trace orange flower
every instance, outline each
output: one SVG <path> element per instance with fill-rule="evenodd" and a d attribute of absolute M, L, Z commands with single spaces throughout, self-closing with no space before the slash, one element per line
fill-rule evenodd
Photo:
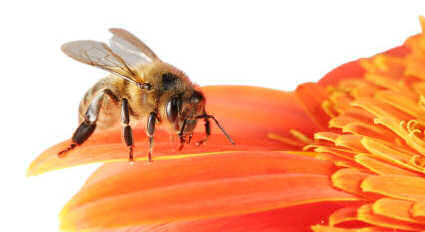
<path fill-rule="evenodd" d="M 106 231 L 110 232 L 151 231 L 303 231 L 311 229 L 315 231 L 425 231 L 425 119 L 425 33 L 409 38 L 404 45 L 373 57 L 348 63 L 334 70 L 317 83 L 305 83 L 292 93 L 253 87 L 233 86 L 213 86 L 203 88 L 208 100 L 208 110 L 216 114 L 238 146 L 231 146 L 216 129 L 207 144 L 199 147 L 189 145 L 177 153 L 166 132 L 157 133 L 153 164 L 145 163 L 146 137 L 142 129 L 135 130 L 137 148 L 135 154 L 139 161 L 132 165 L 127 162 L 127 149 L 121 144 L 120 129 L 95 134 L 82 146 L 69 152 L 66 158 L 59 159 L 56 155 L 69 141 L 54 146 L 43 153 L 31 164 L 27 174 L 36 175 L 48 171 L 93 162 L 107 162 L 90 177 L 80 191 L 67 204 L 61 212 L 61 229 L 71 231 Z M 195 134 L 194 139 L 202 137 L 200 128 Z M 425 32 L 425 18 L 421 17 L 421 24 Z"/>

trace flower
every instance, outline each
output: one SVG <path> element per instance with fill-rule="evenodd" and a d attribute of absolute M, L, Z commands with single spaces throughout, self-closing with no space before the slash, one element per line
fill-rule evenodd
<path fill-rule="evenodd" d="M 141 226 L 157 230 L 172 227 L 183 229 L 209 227 L 213 231 L 230 224 L 235 230 L 245 228 L 251 223 L 252 228 L 273 227 L 281 229 L 284 217 L 290 227 L 307 227 L 325 220 L 327 215 L 350 202 L 359 200 L 354 196 L 331 187 L 329 176 L 338 169 L 330 162 L 312 158 L 313 152 L 302 152 L 302 147 L 308 144 L 315 131 L 322 127 L 310 117 L 308 111 L 301 103 L 296 93 L 290 93 L 254 87 L 228 86 L 204 87 L 210 109 L 223 124 L 236 142 L 238 146 L 232 146 L 220 132 L 216 129 L 207 144 L 200 147 L 188 144 L 177 156 L 175 150 L 166 133 L 162 131 L 156 135 L 154 159 L 152 165 L 144 162 L 147 146 L 145 132 L 141 129 L 135 130 L 137 162 L 130 166 L 128 162 L 128 152 L 121 142 L 120 128 L 103 133 L 96 133 L 84 145 L 73 150 L 64 158 L 58 158 L 56 154 L 70 141 L 53 146 L 36 159 L 29 168 L 28 175 L 34 175 L 56 169 L 89 162 L 109 162 L 96 171 L 87 181 L 83 188 L 64 208 L 61 213 L 61 226 L 63 230 L 77 231 L 85 229 L 91 231 L 141 230 Z M 309 220 L 300 220 L 297 216 L 307 212 L 311 213 Z M 259 113 L 252 114 L 252 106 L 259 106 Z M 199 139 L 204 134 L 198 131 L 193 139 Z"/>
<path fill-rule="evenodd" d="M 94 134 L 84 145 L 73 150 L 64 158 L 60 159 L 55 155 L 70 142 L 63 142 L 48 149 L 33 162 L 28 170 L 30 176 L 53 170 L 93 162 L 106 162 L 86 182 L 80 191 L 66 205 L 60 215 L 62 229 L 68 231 L 113 232 L 156 231 L 309 231 L 353 232 L 358 231 L 425 231 L 425 119 L 425 33 L 407 39 L 404 45 L 377 55 L 345 64 L 332 71 L 317 83 L 302 84 L 293 93 L 247 86 L 212 86 L 202 88 L 208 100 L 208 110 L 217 116 L 238 145 L 231 146 L 215 127 L 208 144 L 199 147 L 188 145 L 179 153 L 165 131 L 156 133 L 154 161 L 151 165 L 143 161 L 146 148 L 146 137 L 143 129 L 135 129 L 137 162 L 132 166 L 127 163 L 127 149 L 121 144 L 120 128 Z M 200 139 L 203 134 L 200 127 L 193 138 Z M 425 17 L 420 17 L 421 25 L 425 32 Z"/>

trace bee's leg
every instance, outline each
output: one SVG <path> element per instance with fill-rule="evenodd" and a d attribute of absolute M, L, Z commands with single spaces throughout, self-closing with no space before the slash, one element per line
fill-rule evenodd
<path fill-rule="evenodd" d="M 179 142 L 180 144 L 178 148 L 179 151 L 183 149 L 184 145 L 186 142 L 186 140 L 184 136 L 183 135 L 179 135 Z"/>
<path fill-rule="evenodd" d="M 204 143 L 208 140 L 208 138 L 211 134 L 210 122 L 208 118 L 204 118 L 204 124 L 206 137 L 203 139 L 195 143 L 197 144 L 194 145 L 198 146 L 202 145 Z"/>
<path fill-rule="evenodd" d="M 154 138 L 153 138 L 155 130 L 155 126 L 157 118 L 157 113 L 153 112 L 151 112 L 148 117 L 146 131 L 149 138 L 149 147 L 148 158 L 149 162 L 152 162 L 152 153 L 154 142 Z"/>
<path fill-rule="evenodd" d="M 67 152 L 73 149 L 77 146 L 80 145 L 88 139 L 94 131 L 96 127 L 96 123 L 103 100 L 106 95 L 110 96 L 114 100 L 118 99 L 110 90 L 106 89 L 107 90 L 100 91 L 93 99 L 88 107 L 86 112 L 84 116 L 84 120 L 79 126 L 74 133 L 72 137 L 72 141 L 71 145 L 67 148 L 63 150 L 58 153 L 59 156 L 63 156 Z"/>
<path fill-rule="evenodd" d="M 190 144 L 193 136 L 193 134 L 189 134 L 191 135 L 188 135 L 188 140 L 185 142 L 188 144 Z"/>
<path fill-rule="evenodd" d="M 130 120 L 130 116 L 129 111 L 128 100 L 124 98 L 121 101 L 121 115 L 122 131 L 123 139 L 126 145 L 129 149 L 129 161 L 132 162 L 134 161 L 133 152 L 133 148 L 134 146 L 132 129 L 130 125 L 129 126 Z"/>
<path fill-rule="evenodd" d="M 186 139 L 184 135 L 184 131 L 187 121 L 188 120 L 184 120 L 180 130 L 178 134 L 180 142 L 180 145 L 178 149 L 179 151 L 182 150 L 186 141 Z"/>

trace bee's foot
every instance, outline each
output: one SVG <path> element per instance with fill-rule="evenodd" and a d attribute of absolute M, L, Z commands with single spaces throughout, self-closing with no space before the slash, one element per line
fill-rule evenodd
<path fill-rule="evenodd" d="M 188 137 L 188 141 L 187 139 L 186 144 L 190 144 L 191 143 L 192 135 L 189 135 Z"/>
<path fill-rule="evenodd" d="M 148 162 L 151 163 L 153 162 L 152 157 L 152 155 L 150 151 L 148 154 Z"/>
<path fill-rule="evenodd" d="M 133 147 L 131 146 L 129 146 L 129 162 L 131 165 L 134 164 L 135 160 L 134 161 L 133 151 Z"/>
<path fill-rule="evenodd" d="M 78 144 L 72 143 L 70 146 L 63 150 L 59 152 L 57 153 L 59 154 L 57 154 L 59 158 L 63 158 L 66 154 L 68 152 L 75 148 L 77 145 Z"/>
<path fill-rule="evenodd" d="M 206 141 L 208 140 L 205 139 L 201 140 L 195 143 L 195 145 L 199 147 L 200 146 L 205 143 L 206 143 Z"/>
<path fill-rule="evenodd" d="M 132 165 L 136 162 L 135 161 L 133 157 L 129 157 L 128 161 L 130 165 Z"/>
<path fill-rule="evenodd" d="M 186 142 L 185 136 L 179 135 L 180 141 L 179 148 L 178 146 L 178 151 L 181 151 L 183 149 L 184 145 Z"/>

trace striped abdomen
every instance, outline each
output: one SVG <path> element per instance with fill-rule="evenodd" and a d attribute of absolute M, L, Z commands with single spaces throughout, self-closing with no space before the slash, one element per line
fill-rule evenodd
<path fill-rule="evenodd" d="M 80 103 L 79 108 L 79 124 L 83 121 L 88 108 L 93 101 L 96 96 L 107 90 L 109 94 L 105 94 L 100 103 L 100 111 L 97 120 L 97 129 L 106 129 L 120 124 L 120 115 L 119 92 L 115 82 L 117 81 L 112 78 L 107 77 L 97 82 L 94 86 L 87 91 L 84 96 Z"/>

